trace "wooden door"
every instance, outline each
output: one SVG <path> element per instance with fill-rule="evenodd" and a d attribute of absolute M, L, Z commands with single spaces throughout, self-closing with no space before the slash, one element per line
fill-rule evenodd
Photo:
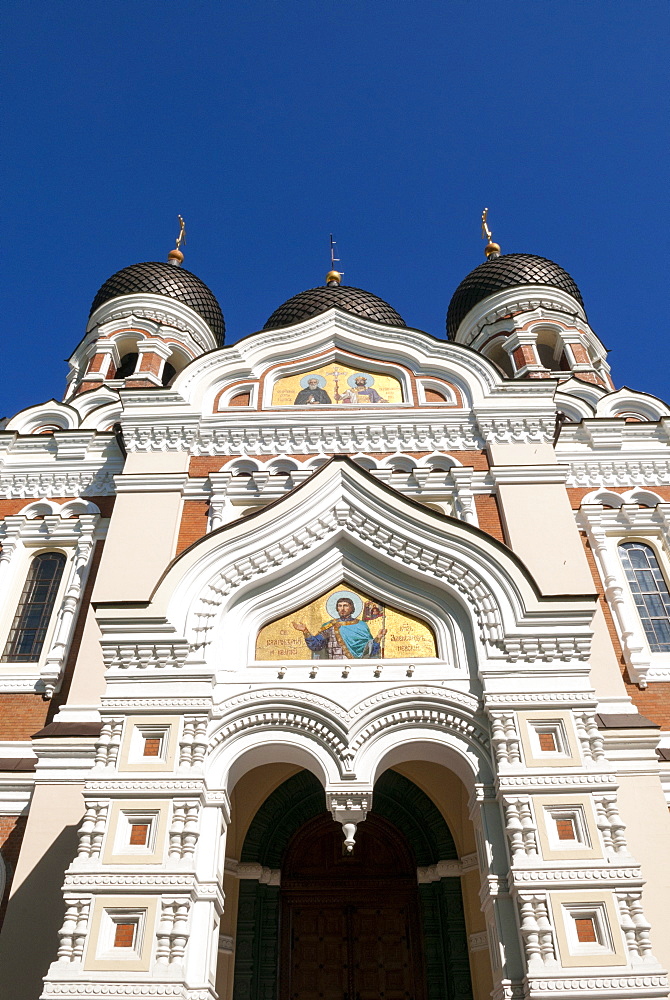
<path fill-rule="evenodd" d="M 341 827 L 328 817 L 318 817 L 299 832 L 289 847 L 282 874 L 280 1000 L 424 1000 L 423 965 L 415 865 L 407 846 L 393 826 L 373 815 L 359 826 L 353 858 L 344 854 Z"/>

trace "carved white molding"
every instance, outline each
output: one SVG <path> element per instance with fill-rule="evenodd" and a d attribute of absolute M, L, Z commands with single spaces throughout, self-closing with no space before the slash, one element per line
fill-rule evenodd
<path fill-rule="evenodd" d="M 78 517 L 79 533 L 73 558 L 69 567 L 69 574 L 64 595 L 57 613 L 56 623 L 47 657 L 39 672 L 46 698 L 50 699 L 60 688 L 61 682 L 73 636 L 75 622 L 90 569 L 96 541 L 96 529 L 100 518 L 99 514 L 93 515 L 88 514 Z"/>
<path fill-rule="evenodd" d="M 114 768 L 117 762 L 124 722 L 123 718 L 107 718 L 103 719 L 100 734 L 95 745 L 95 768 Z"/>
<path fill-rule="evenodd" d="M 599 829 L 605 852 L 607 858 L 616 863 L 629 856 L 625 834 L 625 825 L 618 811 L 617 799 L 615 795 L 597 795 L 593 798 L 596 815 L 596 823 Z"/>
<path fill-rule="evenodd" d="M 86 939 L 91 901 L 91 896 L 77 896 L 66 893 L 65 898 L 66 911 L 63 925 L 59 931 L 59 939 L 56 962 L 61 963 L 81 963 Z"/>
<path fill-rule="evenodd" d="M 573 711 L 573 718 L 578 739 L 580 743 L 583 758 L 586 766 L 601 767 L 606 765 L 606 757 L 603 739 L 596 722 L 595 713 L 591 711 L 577 711 Z"/>
<path fill-rule="evenodd" d="M 214 989 L 190 989 L 181 984 L 161 983 L 153 976 L 151 982 L 115 983 L 107 979 L 103 982 L 92 982 L 90 978 L 83 982 L 49 980 L 45 982 L 42 998 L 60 997 L 66 1000 L 71 997 L 87 996 L 104 997 L 108 1000 L 117 1000 L 117 998 L 156 997 L 170 997 L 179 1000 L 217 1000 L 218 996 Z"/>
<path fill-rule="evenodd" d="M 229 935 L 220 934 L 218 941 L 218 952 L 223 953 L 232 954 L 234 951 L 234 937 Z"/>
<path fill-rule="evenodd" d="M 510 872 L 513 885 L 527 889 L 539 884 L 544 888 L 563 888 L 567 885 L 584 889 L 594 887 L 620 887 L 622 883 L 642 888 L 644 882 L 639 865 L 630 865 L 629 867 L 621 868 L 576 867 L 572 866 L 561 869 L 535 868 L 516 869 Z"/>
<path fill-rule="evenodd" d="M 484 951 L 488 949 L 488 936 L 486 931 L 482 931 L 469 934 L 468 937 L 468 948 L 470 952 Z"/>
<path fill-rule="evenodd" d="M 623 456 L 615 461 L 610 459 L 590 458 L 584 460 L 572 458 L 568 459 L 559 449 L 558 453 L 560 462 L 568 462 L 569 470 L 566 485 L 570 487 L 623 487 L 630 488 L 634 486 L 647 487 L 664 486 L 670 482 L 670 460 L 663 458 L 642 459 Z"/>
<path fill-rule="evenodd" d="M 467 695 L 427 685 L 398 687 L 367 698 L 347 712 L 333 702 L 311 692 L 287 689 L 257 689 L 227 700 L 219 708 L 220 725 L 210 737 L 210 753 L 239 735 L 254 730 L 274 730 L 304 733 L 327 750 L 337 762 L 342 774 L 353 774 L 356 760 L 365 749 L 369 742 L 384 733 L 405 728 L 421 728 L 459 736 L 487 760 L 489 751 L 488 733 L 472 716 L 477 710 L 477 700 Z"/>
<path fill-rule="evenodd" d="M 233 858 L 226 857 L 225 862 L 225 872 L 241 880 L 250 880 L 257 881 L 263 884 L 278 886 L 281 884 L 281 871 L 278 869 L 271 869 L 258 863 L 252 862 L 241 862 Z"/>
<path fill-rule="evenodd" d="M 182 732 L 179 743 L 179 767 L 202 768 L 208 746 L 207 729 L 207 715 L 184 715 L 183 720 Z"/>
<path fill-rule="evenodd" d="M 189 780 L 176 778 L 156 779 L 132 779 L 120 780 L 111 777 L 107 779 L 98 774 L 95 778 L 87 779 L 85 783 L 85 793 L 99 793 L 108 795 L 123 794 L 131 795 L 138 794 L 187 793 L 196 795 L 204 792 L 204 784 L 202 780 Z"/>
<path fill-rule="evenodd" d="M 112 711 L 123 710 L 131 712 L 138 711 L 144 713 L 159 712 L 163 710 L 191 711 L 202 710 L 210 710 L 212 702 L 210 698 L 186 697 L 145 697 L 141 698 L 133 697 L 129 698 L 107 697 L 103 695 L 102 702 L 103 709 Z"/>
<path fill-rule="evenodd" d="M 173 801 L 172 818 L 168 833 L 168 846 L 167 851 L 168 861 L 188 864 L 192 862 L 199 835 L 199 819 L 200 805 L 197 800 L 188 800 L 176 799 Z"/>
<path fill-rule="evenodd" d="M 517 727 L 515 714 L 511 712 L 490 712 L 491 724 L 491 742 L 495 755 L 498 769 L 509 767 L 518 767 L 522 764 L 520 735 Z"/>
<path fill-rule="evenodd" d="M 417 868 L 417 880 L 419 884 L 428 884 L 449 877 L 460 877 L 463 872 L 464 867 L 460 861 L 454 860 L 443 860 L 431 865 Z"/>
<path fill-rule="evenodd" d="M 372 805 L 372 789 L 363 791 L 357 790 L 345 790 L 327 793 L 327 808 L 331 813 L 334 820 L 342 825 L 346 853 L 352 853 L 355 845 L 355 837 L 358 824 L 364 821 Z"/>
<path fill-rule="evenodd" d="M 112 873 L 101 871 L 94 871 L 78 872 L 70 871 L 65 874 L 64 889 L 86 889 L 96 893 L 100 888 L 121 890 L 125 888 L 131 889 L 154 890 L 159 891 L 165 889 L 190 889 L 197 890 L 197 884 L 194 874 L 163 873 L 157 874 L 125 872 L 121 873 Z"/>
<path fill-rule="evenodd" d="M 637 996 L 642 1000 L 667 1000 L 668 992 L 668 980 L 666 975 L 661 973 L 638 975 L 607 974 L 598 969 L 585 976 L 577 977 L 552 976 L 548 978 L 535 979 L 530 976 L 528 980 L 529 996 L 535 996 L 549 993 L 560 996 L 571 997 L 577 994 L 601 996 L 609 1000 L 614 997 L 632 1000 Z"/>
<path fill-rule="evenodd" d="M 505 829 L 509 841 L 513 864 L 529 860 L 536 860 L 538 856 L 537 829 L 534 820 L 529 798 L 525 796 L 519 797 L 504 797 L 503 802 L 506 824 Z"/>
<path fill-rule="evenodd" d="M 156 934 L 155 962 L 157 967 L 182 965 L 189 936 L 189 913 L 191 906 L 191 899 L 187 896 L 162 896 L 161 901 L 161 909 Z"/>
<path fill-rule="evenodd" d="M 642 906 L 642 892 L 625 891 L 616 893 L 621 919 L 621 926 L 625 939 L 632 967 L 647 966 L 653 966 L 655 970 L 659 967 L 653 954 L 650 937 L 651 926 L 645 917 Z"/>
<path fill-rule="evenodd" d="M 518 904 L 520 916 L 520 928 L 525 950 L 529 974 L 556 969 L 558 964 L 553 930 L 549 915 L 548 899 L 546 894 L 529 894 L 521 893 L 518 898 Z"/>
<path fill-rule="evenodd" d="M 108 640 L 101 643 L 106 670 L 111 671 L 136 671 L 141 672 L 170 669 L 177 670 L 183 666 L 189 651 L 188 643 L 184 640 L 167 640 L 163 642 L 112 642 Z"/>
<path fill-rule="evenodd" d="M 254 550 L 252 537 L 242 556 L 221 569 L 202 590 L 191 614 L 193 638 L 198 646 L 208 646 L 222 604 L 238 587 L 287 564 L 294 558 L 322 544 L 330 536 L 344 531 L 359 543 L 370 545 L 377 551 L 455 589 L 467 604 L 477 624 L 478 632 L 490 648 L 489 656 L 499 656 L 511 662 L 562 661 L 587 661 L 590 649 L 591 635 L 584 617 L 582 635 L 563 629 L 562 634 L 549 634 L 549 621 L 543 628 L 537 621 L 529 635 L 505 633 L 499 600 L 482 573 L 460 555 L 447 554 L 436 544 L 431 544 L 430 535 L 404 534 L 389 521 L 382 523 L 342 496 L 328 509 L 268 542 L 260 538 Z"/>
<path fill-rule="evenodd" d="M 32 473 L 27 473 L 16 471 L 4 471 L 0 473 L 0 499 L 22 499 L 46 497 L 62 497 L 107 496 L 115 493 L 113 476 L 120 471 L 120 467 L 111 469 L 75 469 L 60 471 L 43 471 Z"/>
<path fill-rule="evenodd" d="M 524 791 L 528 788 L 540 788 L 544 789 L 553 788 L 567 791 L 585 788 L 592 790 L 610 790 L 617 787 L 617 780 L 614 774 L 588 772 L 590 773 L 569 773 L 521 774 L 510 776 L 502 775 L 497 779 L 500 788 L 510 792 Z"/>
<path fill-rule="evenodd" d="M 107 816 L 109 805 L 109 801 L 89 800 L 86 804 L 86 811 L 78 832 L 79 839 L 77 861 L 86 861 L 99 858 L 106 827 Z"/>

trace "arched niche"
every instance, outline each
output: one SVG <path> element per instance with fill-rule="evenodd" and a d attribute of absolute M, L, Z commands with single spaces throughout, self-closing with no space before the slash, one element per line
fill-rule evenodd
<path fill-rule="evenodd" d="M 307 604 L 263 626 L 257 634 L 255 654 L 256 660 L 330 660 L 432 658 L 437 657 L 437 643 L 432 629 L 422 619 L 381 600 L 378 595 L 340 583 Z"/>
<path fill-rule="evenodd" d="M 326 829 L 330 824 L 322 786 L 311 773 L 302 770 L 281 783 L 260 805 L 248 827 L 239 859 L 242 865 L 256 865 L 277 875 L 266 880 L 240 879 L 235 941 L 233 1000 L 279 1000 L 281 993 L 278 974 L 280 943 L 280 913 L 283 901 L 280 881 L 286 859 L 291 857 L 291 848 L 322 825 Z M 422 926 L 422 959 L 426 1000 L 470 1000 L 472 994 L 467 938 L 460 879 L 452 874 L 430 881 L 419 881 L 417 892 Z M 396 851 L 405 852 L 416 870 L 458 860 L 452 832 L 431 798 L 406 776 L 389 769 L 381 775 L 374 788 L 371 827 L 378 838 L 387 831 Z M 363 835 L 364 824 L 359 825 L 359 835 Z"/>
<path fill-rule="evenodd" d="M 365 559 L 348 540 L 314 553 L 303 563 L 258 584 L 237 590 L 215 630 L 210 655 L 213 662 L 226 662 L 229 670 L 269 661 L 267 657 L 257 655 L 257 637 L 265 627 L 282 622 L 291 639 L 294 631 L 304 651 L 297 660 L 308 660 L 312 658 L 300 634 L 291 627 L 291 620 L 299 620 L 301 611 L 309 606 L 314 607 L 313 626 L 323 625 L 331 615 L 324 609 L 324 616 L 318 621 L 320 604 L 328 594 L 341 588 L 356 592 L 393 610 L 396 622 L 417 620 L 426 635 L 432 634 L 435 651 L 423 652 L 422 658 L 441 660 L 448 672 L 452 668 L 460 674 L 476 674 L 476 654 L 469 616 L 456 595 L 445 591 L 427 577 L 400 574 L 368 553 Z M 418 653 L 408 649 L 395 658 L 411 661 Z M 287 650 L 271 660 L 292 659 Z M 373 621 L 370 630 L 375 637 L 379 630 Z M 376 649 L 371 657 L 380 656 Z"/>

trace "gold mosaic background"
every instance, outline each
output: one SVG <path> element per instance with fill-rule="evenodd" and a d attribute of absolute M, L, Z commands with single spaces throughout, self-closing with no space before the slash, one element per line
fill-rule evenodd
<path fill-rule="evenodd" d="M 323 387 L 330 397 L 333 405 L 349 406 L 350 404 L 335 401 L 335 380 L 333 372 L 337 370 L 340 374 L 338 380 L 340 397 L 349 387 L 347 380 L 351 375 L 367 375 L 369 379 L 374 379 L 372 386 L 387 403 L 403 402 L 401 385 L 398 380 L 390 376 L 371 372 L 367 373 L 364 369 L 348 367 L 335 363 L 318 368 L 307 369 L 299 374 L 280 379 L 273 388 L 272 405 L 292 405 L 301 389 L 301 381 L 313 375 L 325 377 L 326 383 Z M 357 405 L 384 405 L 380 403 L 374 404 L 365 402 Z"/>
<path fill-rule="evenodd" d="M 379 603 L 377 597 L 362 592 L 345 584 L 339 584 L 310 604 L 262 628 L 259 633 L 256 644 L 256 660 L 311 660 L 312 654 L 305 642 L 302 634 L 293 628 L 292 622 L 303 622 L 312 635 L 316 634 L 324 623 L 331 618 L 325 607 L 328 598 L 339 591 L 348 591 L 358 596 L 363 602 L 370 601 Z M 383 659 L 436 657 L 436 643 L 431 629 L 417 618 L 387 606 L 385 620 L 378 618 L 368 622 L 371 633 L 374 639 L 385 625 L 387 631 Z"/>

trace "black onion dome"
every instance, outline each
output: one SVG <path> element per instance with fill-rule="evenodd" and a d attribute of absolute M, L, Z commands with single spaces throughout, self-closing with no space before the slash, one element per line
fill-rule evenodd
<path fill-rule="evenodd" d="M 113 274 L 100 288 L 93 301 L 89 315 L 106 302 L 123 295 L 147 293 L 159 295 L 179 301 L 197 313 L 208 325 L 220 346 L 225 342 L 225 321 L 216 297 L 200 278 L 188 270 L 165 262 L 145 262 L 129 266 Z"/>
<path fill-rule="evenodd" d="M 447 337 L 454 338 L 462 320 L 475 305 L 486 298 L 504 289 L 527 285 L 541 285 L 555 287 L 569 294 L 583 307 L 584 305 L 580 292 L 574 280 L 562 267 L 548 259 L 534 255 L 517 253 L 490 258 L 470 272 L 461 282 L 452 296 L 447 315 Z"/>
<path fill-rule="evenodd" d="M 337 308 L 360 317 L 385 325 L 397 327 L 406 327 L 404 320 L 388 303 L 369 292 L 355 287 L 354 286 L 321 286 L 306 290 L 290 298 L 276 309 L 264 325 L 265 330 L 276 329 L 296 324 L 333 308 Z"/>

